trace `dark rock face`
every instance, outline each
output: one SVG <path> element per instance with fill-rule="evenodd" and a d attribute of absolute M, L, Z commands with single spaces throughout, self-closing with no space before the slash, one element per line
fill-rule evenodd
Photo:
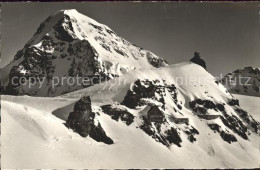
<path fill-rule="evenodd" d="M 159 142 L 168 147 L 169 147 L 173 144 L 179 146 L 177 147 L 181 147 L 181 144 L 182 140 L 179 131 L 179 129 L 175 127 L 171 127 L 171 126 L 167 120 L 165 122 L 161 123 L 154 122 L 150 122 L 147 118 L 143 116 L 142 118 L 143 122 L 139 128 L 140 128 L 148 135 L 158 142 Z M 186 130 L 187 129 L 185 132 L 189 141 L 191 142 L 195 142 L 196 140 L 195 135 L 199 134 L 199 133 L 194 127 L 186 126 Z M 169 129 L 163 129 L 163 126 L 169 126 Z"/>
<path fill-rule="evenodd" d="M 68 48 L 67 49 L 67 53 L 64 54 L 68 55 L 67 57 L 71 58 L 71 66 L 68 72 L 69 74 L 69 76 L 76 76 L 76 75 L 80 76 L 100 74 L 103 74 L 104 71 L 102 67 L 100 62 L 98 62 L 98 59 L 99 57 L 97 52 L 91 45 L 88 41 L 84 40 L 81 41 L 77 40 L 78 41 L 74 41 L 74 43 L 70 43 Z M 71 56 L 74 56 L 74 58 L 69 57 Z"/>
<path fill-rule="evenodd" d="M 250 115 L 244 110 L 238 107 L 238 108 L 235 109 L 235 110 L 240 117 L 240 118 L 244 120 L 248 125 L 247 127 L 252 129 L 255 133 L 258 133 L 260 130 L 260 126 L 259 122 L 258 122 Z"/>
<path fill-rule="evenodd" d="M 218 103 L 217 105 L 211 101 L 209 100 L 205 100 L 197 99 L 195 100 L 190 102 L 189 105 L 192 110 L 197 113 L 198 111 L 201 114 L 206 114 L 207 110 L 210 109 L 214 109 L 215 111 L 222 110 L 224 111 L 225 109 L 223 104 Z"/>
<path fill-rule="evenodd" d="M 70 21 L 70 17 L 68 15 L 64 15 L 64 18 L 63 18 L 59 21 L 57 25 L 54 26 L 54 30 L 55 29 L 57 33 L 56 38 L 58 39 L 62 39 L 60 40 L 65 41 L 72 42 L 74 39 L 72 35 L 70 35 L 66 29 L 70 30 L 70 32 L 75 32 L 73 31 L 72 22 Z M 65 29 L 63 25 L 62 25 L 63 23 L 66 24 L 67 27 Z"/>
<path fill-rule="evenodd" d="M 173 126 L 174 122 L 169 119 L 165 119 L 165 121 L 161 122 L 151 122 L 148 117 L 148 112 L 146 116 L 142 115 L 138 116 L 139 120 L 141 120 L 142 124 L 140 124 L 134 121 L 136 117 L 129 112 L 127 108 L 123 107 L 122 109 L 119 105 L 105 105 L 100 107 L 102 108 L 102 109 L 105 114 L 109 115 L 112 119 L 116 121 L 120 121 L 124 123 L 128 126 L 130 125 L 140 129 L 144 131 L 147 135 L 151 137 L 156 141 L 166 146 L 166 147 L 170 147 L 173 144 L 179 146 L 177 147 L 181 147 L 181 143 L 182 141 L 180 133 L 180 129 L 177 127 Z M 199 134 L 199 133 L 194 127 L 187 125 L 185 125 L 185 132 L 189 141 L 191 142 L 195 142 L 196 140 L 195 135 Z M 167 127 L 166 129 L 164 128 Z M 91 137 L 91 132 L 90 135 Z"/>
<path fill-rule="evenodd" d="M 130 125 L 134 122 L 134 116 L 125 109 L 114 108 L 110 105 L 103 105 L 105 106 L 101 106 L 101 107 L 104 112 L 105 113 L 111 116 L 111 118 L 115 120 L 115 121 L 119 121 L 120 120 L 124 122 L 125 124 L 129 126 Z"/>
<path fill-rule="evenodd" d="M 79 101 L 75 103 L 74 107 L 74 111 L 82 112 L 86 112 L 90 113 L 92 112 L 91 107 L 91 101 L 89 96 L 85 97 L 82 97 Z"/>
<path fill-rule="evenodd" d="M 166 138 L 166 137 L 174 143 L 178 145 L 179 147 L 181 146 L 180 143 L 182 141 L 176 140 L 178 141 L 171 140 L 173 139 L 179 134 L 174 133 L 174 137 L 170 137 L 173 133 L 168 133 L 166 136 L 161 134 L 161 124 L 159 123 L 151 123 L 146 117 L 142 117 L 143 121 L 143 123 L 140 127 L 146 134 L 150 136 L 157 141 L 168 147 L 170 147 L 170 143 Z M 154 126 L 156 128 L 153 128 L 153 124 Z M 180 138 L 178 135 L 178 140 Z"/>
<path fill-rule="evenodd" d="M 65 125 L 69 128 L 76 132 L 83 137 L 85 137 L 89 136 L 95 140 L 99 142 L 103 142 L 107 144 L 113 144 L 113 140 L 106 135 L 106 133 L 99 122 L 98 122 L 97 126 L 94 122 L 95 116 L 96 116 L 94 112 L 92 112 L 91 105 L 91 101 L 89 96 L 85 97 L 82 97 L 79 101 L 75 103 L 73 112 L 70 113 Z"/>
<path fill-rule="evenodd" d="M 69 116 L 67 121 L 66 122 L 66 126 L 74 131 L 78 133 L 83 137 L 87 137 L 89 134 L 93 125 L 94 114 L 93 113 L 89 113 L 87 114 L 84 112 L 71 112 Z"/>
<path fill-rule="evenodd" d="M 92 126 L 92 128 L 89 135 L 91 135 L 89 136 L 98 142 L 102 142 L 108 144 L 112 144 L 114 143 L 112 139 L 106 135 L 106 133 L 103 129 L 100 123 L 99 122 L 97 126 Z"/>
<path fill-rule="evenodd" d="M 182 107 L 180 102 L 178 101 L 177 96 L 177 90 L 174 84 L 167 85 L 164 81 L 163 85 L 159 80 L 152 80 L 154 81 L 148 80 L 138 80 L 134 82 L 133 89 L 129 90 L 128 91 L 122 103 L 124 105 L 130 108 L 136 108 L 137 106 L 141 106 L 145 105 L 142 103 L 141 99 L 148 98 L 155 100 L 161 103 L 162 104 L 162 108 L 165 109 L 165 100 L 164 98 L 166 94 L 166 91 L 168 91 L 177 106 L 175 109 L 182 110 Z"/>
<path fill-rule="evenodd" d="M 196 53 L 195 51 L 194 56 L 191 60 L 190 58 L 190 61 L 201 66 L 206 70 L 206 63 L 202 58 L 201 60 L 200 55 L 197 51 Z"/>
<path fill-rule="evenodd" d="M 138 80 L 134 83 L 134 87 L 132 90 L 128 90 L 127 94 L 124 99 L 122 103 L 124 105 L 130 108 L 134 108 L 137 106 L 141 106 L 142 104 L 140 100 L 142 98 L 154 98 L 156 89 L 156 87 L 154 84 L 154 82 L 148 80 L 140 81 L 142 80 Z"/>
<path fill-rule="evenodd" d="M 216 104 L 217 109 L 222 112 L 225 111 L 225 108 L 223 104 Z"/>
<path fill-rule="evenodd" d="M 165 121 L 165 116 L 161 110 L 156 106 L 152 106 L 148 111 L 147 113 L 147 117 L 150 122 L 154 122 L 161 123 Z"/>
<path fill-rule="evenodd" d="M 220 103 L 215 104 L 214 102 L 208 100 L 204 100 L 198 99 L 189 103 L 190 108 L 195 112 L 200 112 L 198 113 L 207 115 L 208 109 L 213 109 L 217 112 L 221 113 L 220 119 L 223 123 L 230 131 L 229 130 L 221 129 L 221 127 L 217 124 L 209 124 L 208 126 L 214 131 L 219 133 L 223 140 L 229 143 L 238 141 L 237 140 L 236 138 L 231 132 L 238 134 L 241 137 L 246 140 L 248 140 L 248 128 L 244 122 L 243 122 L 234 114 L 228 115 L 224 105 Z M 237 99 L 231 99 L 228 103 L 230 106 L 237 107 L 235 110 L 239 116 L 240 117 L 245 120 L 252 129 L 256 132 L 258 131 L 258 127 L 259 125 L 255 120 L 248 116 L 248 115 L 244 110 L 240 109 L 238 109 L 239 107 L 239 103 Z"/>
<path fill-rule="evenodd" d="M 171 143 L 172 143 L 178 146 L 179 147 L 181 147 L 180 143 L 182 142 L 182 141 L 176 129 L 172 128 L 170 130 L 166 131 L 166 135 L 167 134 L 166 138 L 170 144 Z"/>
<path fill-rule="evenodd" d="M 147 98 L 157 102 L 161 103 L 161 106 L 155 106 L 155 112 L 161 112 L 157 109 L 165 110 L 165 98 L 167 93 L 170 95 L 174 103 L 173 109 L 177 112 L 181 114 L 181 110 L 183 109 L 182 102 L 178 100 L 178 92 L 176 86 L 173 84 L 168 84 L 164 81 L 162 82 L 158 80 L 138 80 L 134 82 L 133 88 L 128 91 L 122 103 L 122 104 L 130 108 L 134 109 L 139 106 L 143 106 L 148 105 L 143 99 Z M 151 121 L 151 114 L 149 114 L 150 109 L 146 114 L 139 117 L 142 121 L 142 124 L 136 127 L 142 129 L 145 133 L 151 137 L 156 141 L 168 147 L 174 144 L 181 148 L 182 139 L 180 134 L 181 130 L 176 126 L 176 121 L 167 115 L 162 112 L 161 116 Z M 200 133 L 196 129 L 189 125 L 185 123 L 185 134 L 190 142 L 195 142 L 196 140 L 195 136 Z M 112 115 L 112 118 L 117 119 L 122 119 L 119 112 L 112 111 L 114 112 L 109 111 L 109 107 L 103 107 L 102 108 L 106 114 Z"/>
<path fill-rule="evenodd" d="M 94 124 L 94 119 L 95 115 L 92 111 L 91 106 L 91 102 L 89 97 L 84 97 L 79 100 L 79 101 L 75 103 L 74 107 L 74 111 L 70 113 L 67 122 L 66 120 L 66 125 L 67 127 L 72 129 L 83 137 L 87 137 L 89 134 Z"/>
<path fill-rule="evenodd" d="M 235 115 L 229 116 L 225 114 L 224 116 L 226 117 L 220 117 L 225 126 L 226 126 L 234 132 L 236 133 L 244 139 L 247 140 L 248 138 L 247 134 L 246 134 L 248 129 L 247 128 Z"/>
<path fill-rule="evenodd" d="M 89 42 L 85 40 L 75 40 L 71 43 L 65 42 L 54 43 L 51 37 L 45 36 L 42 42 L 43 48 L 46 50 L 42 51 L 34 47 L 30 47 L 26 48 L 23 52 L 24 59 L 18 66 L 14 66 L 11 70 L 9 76 L 9 80 L 16 80 L 13 82 L 9 81 L 7 88 L 4 92 L 4 94 L 15 95 L 20 95 L 45 96 L 56 96 L 61 94 L 79 89 L 86 86 L 80 83 L 75 89 L 65 88 L 61 91 L 59 91 L 61 85 L 51 86 L 51 84 L 56 80 L 52 77 L 56 72 L 59 66 L 54 64 L 58 59 L 62 62 L 70 63 L 66 71 L 54 76 L 60 79 L 65 76 L 77 78 L 77 76 L 91 79 L 94 75 L 98 78 L 98 82 L 92 82 L 88 84 L 90 86 L 101 81 L 107 80 L 109 76 L 104 73 L 104 69 L 101 63 L 98 61 L 99 57 L 95 49 L 91 46 Z M 40 83 L 38 82 L 33 87 L 35 88 L 29 88 L 25 85 L 31 83 L 30 77 L 33 77 L 35 81 L 42 81 L 50 88 L 45 92 L 44 88 L 40 88 Z M 46 52 L 46 51 L 52 49 L 58 53 L 60 53 L 60 56 L 55 54 Z M 21 52 L 16 54 L 16 58 L 20 58 Z M 24 78 L 22 82 L 17 81 L 21 78 Z M 26 70 L 26 73 L 21 73 L 21 70 Z M 67 85 L 67 81 L 63 81 L 64 85 Z"/>
<path fill-rule="evenodd" d="M 235 136 L 228 131 L 225 131 L 221 129 L 221 127 L 217 124 L 208 124 L 208 125 L 210 128 L 211 129 L 215 132 L 218 132 L 223 140 L 229 143 L 236 142 L 237 140 Z"/>
<path fill-rule="evenodd" d="M 182 141 L 177 131 L 178 130 L 174 128 L 168 129 L 168 130 L 164 132 L 161 128 L 162 122 L 158 123 L 159 122 L 152 122 L 146 117 L 143 116 L 139 118 L 144 122 L 139 126 L 136 127 L 139 128 L 143 130 L 146 134 L 150 136 L 158 142 L 159 142 L 168 147 L 170 147 L 171 144 L 174 144 L 180 147 L 182 146 L 180 144 Z M 113 119 L 116 121 L 118 121 L 120 120 L 129 126 L 130 125 L 134 122 L 134 116 L 126 110 L 112 107 L 111 105 L 105 105 L 101 107 L 104 113 L 109 115 Z M 188 131 L 191 135 L 193 133 L 189 131 Z M 168 123 L 166 122 L 165 122 L 163 123 Z M 155 130 L 154 128 L 155 126 Z"/>
<path fill-rule="evenodd" d="M 235 136 L 231 134 L 224 131 L 223 132 L 222 130 L 220 134 L 223 140 L 229 143 L 233 142 L 237 142 L 237 140 Z"/>
<path fill-rule="evenodd" d="M 190 130 L 188 131 L 187 129 L 185 132 L 188 136 L 188 140 L 193 143 L 194 142 L 198 139 L 195 138 L 195 135 L 198 135 L 199 133 L 197 129 L 196 129 L 192 126 Z"/>
<path fill-rule="evenodd" d="M 232 99 L 227 103 L 231 106 L 237 106 L 235 105 L 239 106 L 239 100 L 237 99 Z"/>
<path fill-rule="evenodd" d="M 21 85 L 30 82 L 29 76 L 30 77 L 34 77 L 36 81 L 37 80 L 41 80 L 42 82 L 43 77 L 46 77 L 48 83 L 49 82 L 51 78 L 50 76 L 54 70 L 54 68 L 52 65 L 52 61 L 51 56 L 44 52 L 34 47 L 31 47 L 26 49 L 22 52 L 23 51 L 20 51 L 16 54 L 15 59 L 17 58 L 17 60 L 23 56 L 24 56 L 24 60 L 17 66 L 13 66 L 9 74 L 9 80 L 14 80 L 14 82 L 10 81 L 9 82 L 7 87 L 5 91 L 3 92 L 6 94 L 14 95 L 25 94 L 30 94 L 30 93 L 34 95 L 37 91 L 30 89 L 32 91 L 28 91 L 26 92 L 20 87 L 25 85 Z M 43 43 L 46 44 L 46 49 L 47 51 L 47 46 L 53 42 L 47 38 L 49 37 L 44 37 Z M 26 70 L 26 72 L 21 74 L 21 70 Z M 19 78 L 24 78 L 21 83 L 18 79 L 21 79 Z"/>

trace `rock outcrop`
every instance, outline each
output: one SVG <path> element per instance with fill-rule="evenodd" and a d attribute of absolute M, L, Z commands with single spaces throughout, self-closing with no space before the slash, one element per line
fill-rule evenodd
<path fill-rule="evenodd" d="M 89 96 L 85 97 L 82 97 L 79 101 L 75 103 L 74 107 L 73 112 L 70 113 L 65 125 L 69 128 L 76 132 L 83 137 L 85 137 L 89 136 L 95 140 L 99 142 L 102 142 L 108 144 L 112 144 L 114 143 L 112 139 L 106 135 L 106 133 L 98 120 L 95 121 L 96 114 L 92 111 L 91 105 L 91 101 Z"/>

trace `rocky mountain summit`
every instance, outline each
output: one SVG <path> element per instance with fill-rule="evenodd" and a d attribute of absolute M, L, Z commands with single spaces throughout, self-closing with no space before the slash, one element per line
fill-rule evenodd
<path fill-rule="evenodd" d="M 168 65 L 166 61 L 152 53 L 137 46 L 118 36 L 115 32 L 105 25 L 99 23 L 73 9 L 74 10 L 65 10 L 59 11 L 55 14 L 47 18 L 39 27 L 34 35 L 26 44 L 22 50 L 18 51 L 11 63 L 2 69 L 2 86 L 4 86 L 4 92 L 8 94 L 21 95 L 25 94 L 35 96 L 56 96 L 68 92 L 87 87 L 99 82 L 108 80 L 112 78 L 120 76 L 131 70 L 143 68 L 156 68 Z M 86 83 L 72 83 L 67 79 L 70 77 L 90 78 L 96 77 L 97 81 Z"/>

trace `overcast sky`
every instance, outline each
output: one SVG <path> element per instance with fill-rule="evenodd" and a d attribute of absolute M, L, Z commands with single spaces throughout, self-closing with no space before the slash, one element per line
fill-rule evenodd
<path fill-rule="evenodd" d="M 6 3 L 2 4 L 1 45 L 2 60 L 0 66 L 6 65 L 13 58 L 17 51 L 23 47 L 36 31 L 41 22 L 47 18 L 50 14 L 54 13 L 58 10 L 75 8 L 80 12 L 112 28 L 116 33 L 129 41 L 155 53 L 157 55 L 167 60 L 170 64 L 188 61 L 193 55 L 194 51 L 198 51 L 207 64 L 208 71 L 217 76 L 221 73 L 225 73 L 248 66 L 260 67 L 260 43 L 259 2 L 249 3 L 230 3 L 168 2 L 85 2 L 83 3 Z"/>

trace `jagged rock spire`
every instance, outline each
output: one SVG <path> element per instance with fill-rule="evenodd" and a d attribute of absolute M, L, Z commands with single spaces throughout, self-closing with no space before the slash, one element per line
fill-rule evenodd
<path fill-rule="evenodd" d="M 76 132 L 83 137 L 87 137 L 89 136 L 95 140 L 99 142 L 102 142 L 108 144 L 112 144 L 114 143 L 112 139 L 106 135 L 106 133 L 99 122 L 95 123 L 95 119 L 96 115 L 92 110 L 91 105 L 91 101 L 89 96 L 85 96 L 75 103 L 74 107 L 73 112 L 70 113 L 65 125 L 69 128 Z"/>

